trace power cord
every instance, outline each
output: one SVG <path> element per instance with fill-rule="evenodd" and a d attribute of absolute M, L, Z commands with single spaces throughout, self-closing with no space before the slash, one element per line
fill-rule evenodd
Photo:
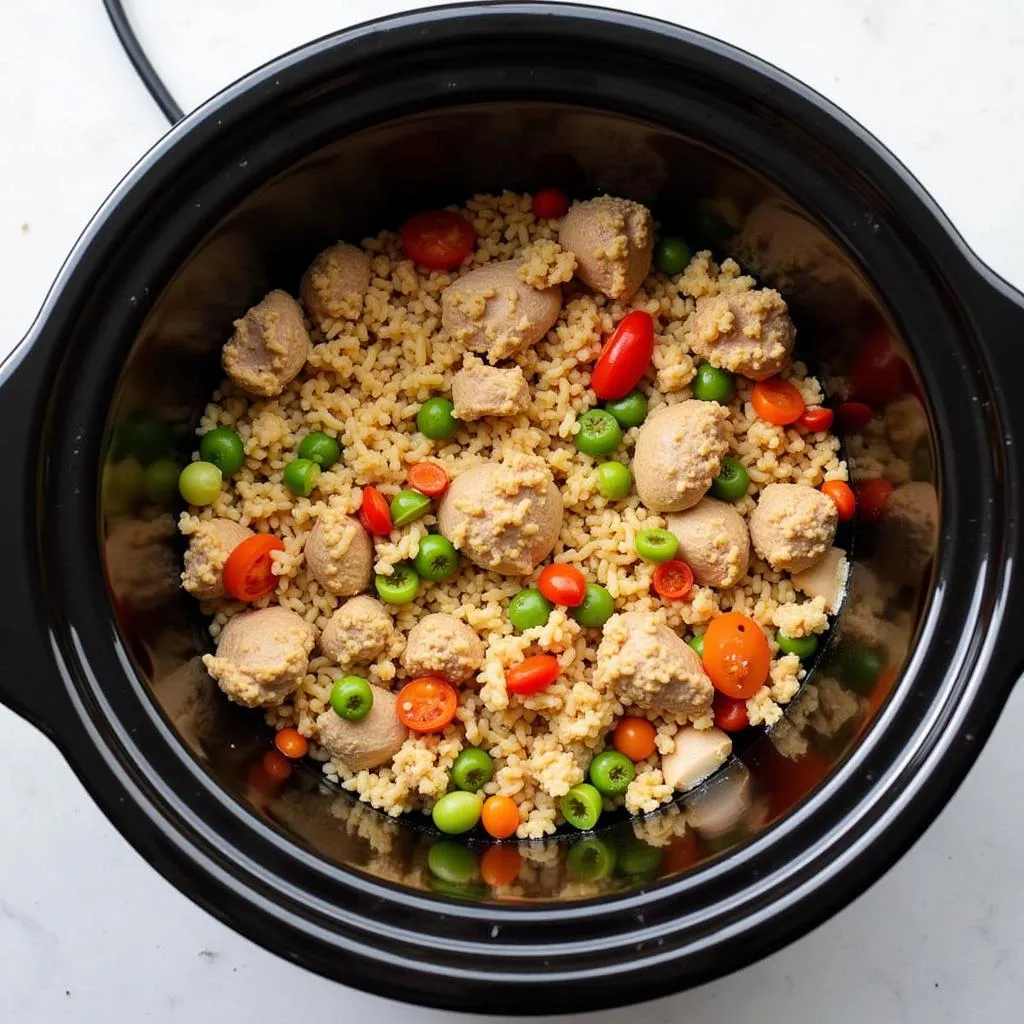
<path fill-rule="evenodd" d="M 103 4 L 120 43 L 137 74 L 159 108 L 172 125 L 183 119 L 184 114 L 155 70 L 138 40 L 129 22 L 120 0 L 103 0 Z"/>

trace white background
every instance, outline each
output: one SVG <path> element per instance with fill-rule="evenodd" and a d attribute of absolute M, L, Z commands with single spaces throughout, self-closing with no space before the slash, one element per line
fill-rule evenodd
<path fill-rule="evenodd" d="M 392 1004 L 320 979 L 267 954 L 207 916 L 150 869 L 101 816 L 52 746 L 10 712 L 0 713 L 0 1017 L 23 1022 L 311 1020 L 441 1021 L 443 1014 Z M 632 1009 L 588 1016 L 599 1024 L 692 1021 L 700 1024 L 1019 1021 L 1024 984 L 1024 825 L 1020 747 L 1024 700 L 1014 698 L 969 779 L 946 811 L 906 858 L 865 896 L 813 934 L 764 962 L 702 989 Z M 1022 157 L 1024 150 L 1024 4 L 1017 0 L 834 0 L 813 4 L 746 0 L 693 4 L 650 1 L 629 6 L 706 31 L 768 59 L 820 90 L 877 134 L 925 183 L 980 256 L 1019 287 L 1024 285 Z M 0 7 L 0 233 L 1 355 L 23 335 L 69 247 L 108 191 L 166 127 L 117 45 L 99 0 L 6 0 Z M 187 110 L 261 62 L 314 37 L 370 17 L 416 5 L 412 0 L 127 0 L 138 33 L 177 99 Z"/>

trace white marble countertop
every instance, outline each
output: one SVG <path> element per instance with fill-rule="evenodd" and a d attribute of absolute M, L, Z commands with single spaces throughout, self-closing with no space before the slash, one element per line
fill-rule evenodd
<path fill-rule="evenodd" d="M 205 914 L 148 867 L 100 814 L 52 745 L 12 714 L 0 708 L 0 1017 L 21 1022 L 312 1020 L 440 1021 L 444 1015 L 387 1002 L 318 978 L 259 949 Z M 647 1024 L 687 1020 L 704 1024 L 893 1022 L 1019 1020 L 1024 984 L 1024 819 L 1019 796 L 1024 778 L 1017 731 L 1024 729 L 1024 699 L 1013 698 L 975 769 L 949 807 L 900 864 L 863 897 L 811 935 L 755 966 L 689 993 L 589 1019 Z M 759 54 L 816 87 L 877 134 L 924 182 L 981 257 L 1019 286 L 1024 286 L 1024 191 L 1020 186 L 1024 145 L 1024 5 L 1015 0 L 840 0 L 812 5 L 751 0 L 687 5 L 659 0 L 634 1 L 627 6 L 691 25 Z M 0 127 L 0 269 L 5 320 L 0 356 L 22 336 L 70 246 L 106 193 L 167 127 L 118 48 L 99 0 L 9 0 L 0 7 Z M 127 0 L 137 31 L 177 99 L 187 109 L 262 61 L 325 32 L 386 12 L 418 5 L 411 0 Z"/>

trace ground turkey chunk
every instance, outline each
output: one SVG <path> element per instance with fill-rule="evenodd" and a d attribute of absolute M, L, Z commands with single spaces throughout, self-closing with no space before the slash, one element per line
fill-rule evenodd
<path fill-rule="evenodd" d="M 795 329 L 789 316 L 786 303 L 775 289 L 762 288 L 741 292 L 726 292 L 698 299 L 695 311 L 687 322 L 686 337 L 692 351 L 713 365 L 755 380 L 761 380 L 777 374 L 788 365 L 795 340 Z"/>
<path fill-rule="evenodd" d="M 522 369 L 518 366 L 507 369 L 495 368 L 480 364 L 466 366 L 455 375 L 452 383 L 453 415 L 461 421 L 472 421 L 488 416 L 511 416 L 524 411 L 530 403 L 530 392 Z"/>
<path fill-rule="evenodd" d="M 442 324 L 453 340 L 476 352 L 484 353 L 492 362 L 508 358 L 539 341 L 555 323 L 562 308 L 562 292 L 559 286 L 537 289 L 524 282 L 519 273 L 522 260 L 510 260 L 485 265 L 460 277 L 442 292 Z"/>
<path fill-rule="evenodd" d="M 728 447 L 722 424 L 730 416 L 727 408 L 714 402 L 687 400 L 659 411 L 644 424 L 637 437 L 633 461 L 633 469 L 638 496 L 646 507 L 656 512 L 682 511 L 696 505 L 707 491 L 720 470 L 720 460 L 727 453 Z"/>
<path fill-rule="evenodd" d="M 329 592 L 338 596 L 351 596 L 366 590 L 371 582 L 374 555 L 373 544 L 367 532 L 356 519 L 337 509 L 325 509 L 319 516 L 307 539 L 305 553 L 307 565 L 314 578 Z"/>
<path fill-rule="evenodd" d="M 396 696 L 387 690 L 371 685 L 373 700 L 371 708 L 367 715 L 359 721 L 347 721 L 330 709 L 317 716 L 316 725 L 318 742 L 332 757 L 354 772 L 376 768 L 390 761 L 408 737 L 408 731 L 398 717 Z"/>
<path fill-rule="evenodd" d="M 559 240 L 562 248 L 572 253 L 577 261 L 576 274 L 585 284 L 615 300 L 626 301 L 634 295 L 650 271 L 654 239 L 654 233 L 651 213 L 645 206 L 627 199 L 604 196 L 573 205 L 562 222 Z"/>
<path fill-rule="evenodd" d="M 666 515 L 667 527 L 679 541 L 678 557 L 691 567 L 695 580 L 699 585 L 723 588 L 735 586 L 746 574 L 749 563 L 749 535 L 744 518 L 729 504 L 706 496 L 689 510 Z"/>
<path fill-rule="evenodd" d="M 835 503 L 819 490 L 808 486 L 776 483 L 767 485 L 759 495 L 757 505 L 749 519 L 750 536 L 756 553 L 776 570 L 800 573 L 814 565 L 828 553 L 835 535 L 838 519 Z"/>
<path fill-rule="evenodd" d="M 335 611 L 320 637 L 320 648 L 326 656 L 338 665 L 346 665 L 369 662 L 377 657 L 387 648 L 394 631 L 393 620 L 381 603 L 373 598 L 364 595 L 348 599 Z"/>
<path fill-rule="evenodd" d="M 896 488 L 886 500 L 878 526 L 877 557 L 887 576 L 898 582 L 911 585 L 920 581 L 936 551 L 938 542 L 939 509 L 937 492 L 932 484 L 916 480 Z"/>
<path fill-rule="evenodd" d="M 667 626 L 661 624 L 653 614 L 645 612 L 629 612 L 615 615 L 605 624 L 596 662 L 595 677 L 598 682 L 611 686 L 622 698 L 642 708 L 681 714 L 703 713 L 710 707 L 714 691 L 697 653 Z"/>
<path fill-rule="evenodd" d="M 235 547 L 254 534 L 251 530 L 232 520 L 221 518 L 215 518 L 200 522 L 189 537 L 189 543 L 184 556 L 184 571 L 181 575 L 182 585 L 186 591 L 201 600 L 208 600 L 224 597 L 223 571 L 226 560 Z"/>
<path fill-rule="evenodd" d="M 280 705 L 296 688 L 307 671 L 309 654 L 314 644 L 314 629 L 297 614 L 277 606 L 238 614 L 229 621 L 220 635 L 216 655 L 205 655 L 202 660 L 208 671 L 231 700 L 248 707 L 274 707 Z"/>
<path fill-rule="evenodd" d="M 407 645 L 401 659 L 403 665 L 411 676 L 440 675 L 453 684 L 465 682 L 481 668 L 484 660 L 484 645 L 473 629 L 465 623 L 448 614 L 434 613 L 421 618 L 408 634 Z"/>
<path fill-rule="evenodd" d="M 300 285 L 300 298 L 316 324 L 335 319 L 355 320 L 360 316 L 364 298 L 370 283 L 371 269 L 369 256 L 354 246 L 339 242 L 319 254 L 305 272 Z"/>
<path fill-rule="evenodd" d="M 296 377 L 303 367 L 310 352 L 310 340 L 299 304 L 285 292 L 275 289 L 234 323 L 235 331 L 231 339 L 225 344 L 222 355 L 223 366 L 229 377 L 243 390 L 255 396 L 272 397 L 279 395 L 288 383 Z"/>
<path fill-rule="evenodd" d="M 456 477 L 442 500 L 438 514 L 438 529 L 459 550 L 478 566 L 508 575 L 528 575 L 553 549 L 561 527 L 563 512 L 561 495 L 543 461 L 532 456 L 512 452 L 502 463 L 484 463 Z"/>

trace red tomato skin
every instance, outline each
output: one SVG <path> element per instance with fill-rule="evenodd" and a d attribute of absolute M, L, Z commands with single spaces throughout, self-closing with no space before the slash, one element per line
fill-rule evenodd
<path fill-rule="evenodd" d="M 857 401 L 849 401 L 843 403 L 838 407 L 837 414 L 843 429 L 852 433 L 859 433 L 864 429 L 873 417 L 873 409 L 865 403 Z"/>
<path fill-rule="evenodd" d="M 404 254 L 418 264 L 432 270 L 449 270 L 459 266 L 472 250 L 476 242 L 475 229 L 466 219 L 451 211 L 443 210 L 430 210 L 412 215 L 399 230 Z"/>
<path fill-rule="evenodd" d="M 509 692 L 523 696 L 534 694 L 545 689 L 555 681 L 560 669 L 557 659 L 550 655 L 536 655 L 510 668 L 506 674 L 506 685 Z"/>
<path fill-rule="evenodd" d="M 801 426 L 812 432 L 823 432 L 830 429 L 834 420 L 834 414 L 832 410 L 823 407 L 807 408 L 798 421 Z"/>
<path fill-rule="evenodd" d="M 736 732 L 741 731 L 749 726 L 749 721 L 745 699 L 730 697 L 720 692 L 716 692 L 713 700 L 714 723 L 716 727 L 728 732 Z"/>
<path fill-rule="evenodd" d="M 537 586 L 542 595 L 554 604 L 566 607 L 575 607 L 583 603 L 586 592 L 586 580 L 582 573 L 573 566 L 556 563 L 545 567 L 538 577 Z"/>
<path fill-rule="evenodd" d="M 278 577 L 272 575 L 271 552 L 284 550 L 284 544 L 279 538 L 266 534 L 255 534 L 239 544 L 228 556 L 222 574 L 225 591 L 235 599 L 248 602 L 254 601 L 272 592 L 277 587 Z"/>
<path fill-rule="evenodd" d="M 540 219 L 557 219 L 565 216 L 569 208 L 569 200 L 566 194 L 558 188 L 548 187 L 540 190 L 534 194 L 532 201 L 532 212 Z"/>
<path fill-rule="evenodd" d="M 694 579 L 692 570 L 688 564 L 680 560 L 672 560 L 658 566 L 653 575 L 653 588 L 658 595 L 669 600 L 680 600 L 686 597 L 692 588 Z"/>
<path fill-rule="evenodd" d="M 616 400 L 624 397 L 634 389 L 651 363 L 654 347 L 654 323 L 650 314 L 642 310 L 634 310 L 622 319 L 603 348 L 592 373 L 591 386 L 597 396 L 604 400 Z"/>
<path fill-rule="evenodd" d="M 854 357 L 850 372 L 850 381 L 854 396 L 867 401 L 885 404 L 894 400 L 905 392 L 904 362 L 895 350 L 889 333 L 882 328 L 867 335 Z"/>
<path fill-rule="evenodd" d="M 856 500 L 853 491 L 844 481 L 828 481 L 821 486 L 821 490 L 833 501 L 836 506 L 839 521 L 844 522 L 853 518 L 856 510 Z"/>
<path fill-rule="evenodd" d="M 388 536 L 393 527 L 389 505 L 380 493 L 374 487 L 364 487 L 359 517 L 364 527 L 372 534 L 378 536 Z"/>
<path fill-rule="evenodd" d="M 864 483 L 858 490 L 857 501 L 862 519 L 869 521 L 877 520 L 883 513 L 885 503 L 894 488 L 892 483 L 886 478 L 875 478 Z"/>

